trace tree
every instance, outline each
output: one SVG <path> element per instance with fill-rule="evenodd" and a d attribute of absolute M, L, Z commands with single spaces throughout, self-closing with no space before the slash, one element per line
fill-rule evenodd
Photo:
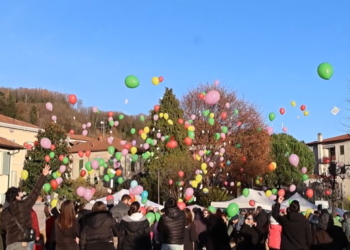
<path fill-rule="evenodd" d="M 261 115 L 254 105 L 238 98 L 235 92 L 224 86 L 214 86 L 208 84 L 201 85 L 189 91 L 182 99 L 182 107 L 185 112 L 184 117 L 195 127 L 195 134 L 193 137 L 191 150 L 200 161 L 207 162 L 213 167 L 208 167 L 208 177 L 205 179 L 210 183 L 209 176 L 215 175 L 216 176 L 221 175 L 219 180 L 222 184 L 225 180 L 227 174 L 234 176 L 235 180 L 251 183 L 251 178 L 255 178 L 258 175 L 265 172 L 270 160 L 269 150 L 270 146 L 270 139 L 264 128 L 265 124 Z M 208 105 L 204 100 L 206 93 L 214 89 L 220 93 L 220 100 L 214 105 Z M 187 135 L 191 136 L 190 131 Z"/>
<path fill-rule="evenodd" d="M 10 93 L 9 97 L 7 98 L 6 107 L 4 111 L 4 115 L 13 118 L 17 118 L 18 112 L 16 106 L 16 104 L 15 97 Z"/>
<path fill-rule="evenodd" d="M 31 108 L 29 115 L 30 115 L 30 122 L 35 125 L 37 124 L 38 113 L 36 105 L 33 105 Z"/>
<path fill-rule="evenodd" d="M 51 155 L 50 160 L 48 163 L 51 167 L 52 173 L 48 178 L 48 183 L 50 183 L 52 179 L 57 179 L 59 175 L 63 180 L 62 187 L 64 186 L 64 182 L 70 178 L 71 174 L 71 168 L 68 166 L 71 162 L 69 155 L 69 151 L 68 144 L 66 140 L 66 134 L 62 127 L 57 124 L 52 122 L 47 124 L 44 129 L 38 132 L 37 137 L 38 140 L 35 144 L 33 150 L 28 150 L 26 158 L 24 162 L 24 168 L 28 173 L 28 177 L 22 184 L 23 191 L 30 192 L 34 186 L 41 174 L 42 168 L 46 164 L 45 157 Z M 46 149 L 42 147 L 40 143 L 42 138 L 46 138 L 50 140 L 52 144 L 51 149 Z M 66 170 L 64 174 L 60 173 L 59 169 L 61 165 L 66 165 Z M 58 158 L 61 156 L 68 158 L 62 161 Z M 60 195 L 60 187 L 54 191 Z M 68 160 L 65 164 L 64 162 Z"/>
<path fill-rule="evenodd" d="M 283 185 L 289 185 L 293 183 L 302 183 L 302 177 L 301 168 L 306 166 L 308 174 L 312 174 L 314 170 L 315 162 L 315 157 L 312 151 L 308 147 L 307 145 L 297 140 L 293 136 L 286 134 L 273 134 L 271 137 L 271 155 L 272 161 L 276 162 L 277 168 L 275 171 L 268 173 L 268 177 L 265 179 L 270 187 L 276 187 L 278 182 Z M 299 162 L 298 167 L 292 166 L 289 162 L 289 156 L 292 154 L 296 154 L 299 158 Z"/>

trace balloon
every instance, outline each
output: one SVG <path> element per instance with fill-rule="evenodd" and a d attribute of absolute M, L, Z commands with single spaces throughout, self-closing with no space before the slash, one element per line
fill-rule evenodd
<path fill-rule="evenodd" d="M 91 153 L 91 152 L 92 151 L 89 150 L 85 151 L 86 158 L 87 157 L 89 157 Z"/>
<path fill-rule="evenodd" d="M 246 189 L 243 189 L 243 193 L 244 197 L 248 197 L 250 193 L 250 190 L 248 188 L 244 188 Z"/>
<path fill-rule="evenodd" d="M 75 105 L 77 101 L 77 99 L 76 95 L 72 94 L 70 96 L 69 94 L 68 100 L 69 98 L 69 102 L 73 105 Z"/>
<path fill-rule="evenodd" d="M 278 196 L 283 197 L 284 197 L 285 193 L 285 190 L 284 189 L 280 189 L 278 192 Z"/>
<path fill-rule="evenodd" d="M 134 181 L 131 181 L 130 187 L 132 188 L 136 188 L 134 187 L 138 186 L 138 182 L 136 180 L 132 180 Z"/>
<path fill-rule="evenodd" d="M 306 192 L 306 196 L 309 198 L 313 198 L 312 197 L 314 193 L 312 189 L 308 189 Z"/>
<path fill-rule="evenodd" d="M 230 106 L 229 102 L 228 104 L 227 102 L 225 105 L 226 108 L 229 108 Z"/>
<path fill-rule="evenodd" d="M 176 141 L 169 141 L 166 145 L 167 147 L 172 149 L 177 147 L 178 145 Z"/>
<path fill-rule="evenodd" d="M 283 126 L 282 131 L 286 133 L 287 132 L 287 128 L 285 126 L 284 128 Z"/>
<path fill-rule="evenodd" d="M 308 111 L 304 111 L 304 116 L 308 116 L 309 112 Z"/>
<path fill-rule="evenodd" d="M 91 122 L 88 122 L 86 125 L 88 128 L 91 127 Z"/>
<path fill-rule="evenodd" d="M 50 111 L 54 110 L 53 109 L 53 106 L 51 102 L 47 102 L 46 105 L 46 109 Z"/>
<path fill-rule="evenodd" d="M 214 214 L 218 211 L 217 210 L 215 207 L 211 206 L 209 206 L 208 209 L 212 214 Z"/>
<path fill-rule="evenodd" d="M 57 199 L 53 199 L 51 202 L 51 208 L 55 208 L 57 204 L 58 200 Z"/>
<path fill-rule="evenodd" d="M 144 191 L 142 186 L 139 185 L 137 186 L 133 189 L 133 194 L 138 195 L 142 195 L 140 194 Z"/>
<path fill-rule="evenodd" d="M 254 200 L 250 200 L 249 203 L 250 206 L 254 207 L 255 205 L 255 201 Z"/>
<path fill-rule="evenodd" d="M 159 82 L 163 82 L 164 79 L 161 75 L 159 78 Z"/>
<path fill-rule="evenodd" d="M 50 160 L 50 156 L 46 155 L 45 158 L 45 162 L 47 162 L 47 164 Z"/>
<path fill-rule="evenodd" d="M 272 194 L 271 190 L 267 190 L 265 193 L 267 197 L 270 197 Z"/>
<path fill-rule="evenodd" d="M 295 167 L 297 167 L 299 163 L 299 158 L 296 154 L 292 154 L 289 156 L 289 160 L 290 164 L 294 166 Z"/>
<path fill-rule="evenodd" d="M 96 170 L 96 168 L 97 170 L 99 166 L 99 162 L 97 160 L 93 160 L 91 163 L 92 168 Z"/>
<path fill-rule="evenodd" d="M 153 85 L 157 86 L 158 85 L 160 81 L 158 77 L 153 77 L 152 80 Z"/>
<path fill-rule="evenodd" d="M 155 105 L 154 108 L 155 111 L 158 112 L 160 108 L 160 106 L 159 105 Z"/>
<path fill-rule="evenodd" d="M 220 99 L 220 94 L 219 92 L 215 90 L 212 90 L 208 92 L 205 97 L 205 102 L 210 105 L 215 105 Z"/>
<path fill-rule="evenodd" d="M 194 192 L 193 188 L 187 188 L 185 192 L 185 195 L 188 196 L 193 196 Z"/>
<path fill-rule="evenodd" d="M 269 115 L 269 120 L 272 121 L 275 119 L 275 113 L 271 112 Z"/>
<path fill-rule="evenodd" d="M 150 212 L 146 214 L 146 218 L 149 222 L 149 223 L 151 226 L 154 222 L 156 218 L 155 213 L 152 213 Z"/>
<path fill-rule="evenodd" d="M 53 190 L 56 190 L 58 186 L 58 184 L 56 180 L 51 180 L 51 182 L 50 183 Z"/>
<path fill-rule="evenodd" d="M 125 80 L 125 85 L 129 88 L 135 88 L 139 86 L 139 84 L 140 84 L 138 79 L 136 79 L 138 78 L 132 75 L 130 75 L 126 77 Z"/>
<path fill-rule="evenodd" d="M 308 219 L 311 213 L 312 215 L 314 212 L 314 210 L 310 208 L 308 210 L 307 208 L 305 215 L 306 219 Z"/>
<path fill-rule="evenodd" d="M 307 172 L 307 168 L 306 167 L 302 167 L 301 172 L 303 173 L 301 174 L 306 174 Z"/>
<path fill-rule="evenodd" d="M 238 214 L 239 210 L 239 206 L 235 203 L 230 203 L 232 204 L 228 204 L 230 205 L 228 206 L 226 211 L 229 217 L 233 217 Z"/>
<path fill-rule="evenodd" d="M 29 175 L 27 170 L 23 170 L 21 173 L 21 176 L 23 180 L 26 180 L 28 178 L 28 174 Z"/>
<path fill-rule="evenodd" d="M 219 80 L 215 80 L 214 83 L 215 86 L 218 86 L 219 84 Z"/>
<path fill-rule="evenodd" d="M 83 177 L 86 175 L 86 170 L 82 169 L 80 173 L 80 176 Z"/>
<path fill-rule="evenodd" d="M 293 183 L 291 186 L 290 184 L 289 190 L 290 192 L 294 192 L 296 189 L 296 187 Z"/>
<path fill-rule="evenodd" d="M 306 107 L 305 105 L 301 105 L 301 108 L 300 106 L 301 111 L 303 111 L 307 108 Z"/>
<path fill-rule="evenodd" d="M 302 180 L 305 181 L 309 179 L 308 175 L 307 174 L 303 174 L 302 176 Z"/>
<path fill-rule="evenodd" d="M 172 185 L 173 184 L 173 180 L 171 178 L 169 181 L 169 185 Z"/>
<path fill-rule="evenodd" d="M 269 170 L 273 171 L 275 168 L 274 164 L 270 163 L 268 167 L 269 169 Z"/>
<path fill-rule="evenodd" d="M 184 172 L 180 170 L 179 172 L 178 170 L 178 175 L 181 179 L 184 175 Z"/>
<path fill-rule="evenodd" d="M 65 165 L 61 165 L 59 169 L 61 173 L 64 173 L 66 170 L 66 166 Z"/>
<path fill-rule="evenodd" d="M 144 199 L 147 199 L 148 197 L 148 191 L 145 191 L 145 190 L 141 193 L 141 197 Z"/>
<path fill-rule="evenodd" d="M 64 180 L 60 177 L 59 176 L 56 180 L 58 185 L 61 185 L 63 181 Z"/>
<path fill-rule="evenodd" d="M 285 109 L 284 108 L 280 108 L 280 110 L 279 110 L 281 115 L 284 115 L 285 113 Z"/>
<path fill-rule="evenodd" d="M 93 195 L 91 190 L 90 189 L 86 189 L 83 197 L 88 201 L 90 201 L 91 200 Z"/>
<path fill-rule="evenodd" d="M 273 128 L 272 127 L 268 127 L 267 130 L 268 134 L 271 136 L 273 133 Z"/>
<path fill-rule="evenodd" d="M 87 130 L 83 130 L 82 133 L 83 136 L 87 136 L 88 132 Z"/>
<path fill-rule="evenodd" d="M 47 138 L 42 138 L 40 141 L 40 143 L 41 147 L 42 147 L 46 149 L 50 149 L 51 147 L 51 141 Z"/>
<path fill-rule="evenodd" d="M 180 210 L 184 210 L 186 208 L 186 204 L 183 202 L 178 202 L 177 205 Z"/>
<path fill-rule="evenodd" d="M 294 108 L 296 106 L 296 102 L 294 101 L 292 101 L 291 104 Z"/>
<path fill-rule="evenodd" d="M 333 67 L 328 63 L 322 63 L 318 66 L 317 71 L 317 72 L 319 76 L 320 77 L 325 80 L 329 80 L 332 77 L 333 73 Z"/>

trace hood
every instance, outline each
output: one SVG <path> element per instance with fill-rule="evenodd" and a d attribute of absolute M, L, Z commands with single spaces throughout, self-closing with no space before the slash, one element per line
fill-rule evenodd
<path fill-rule="evenodd" d="M 319 224 L 318 224 L 320 229 L 325 230 L 326 230 L 335 224 L 334 223 L 334 222 L 330 214 L 326 213 L 323 214 L 322 213 L 319 219 Z"/>
<path fill-rule="evenodd" d="M 169 217 L 169 218 L 176 219 L 181 217 L 184 212 L 179 209 L 178 207 L 173 207 L 175 208 L 169 208 L 165 210 L 165 215 Z"/>
<path fill-rule="evenodd" d="M 143 231 L 145 228 L 149 227 L 149 223 L 145 216 L 142 215 L 142 213 L 135 213 L 130 216 L 124 216 L 122 219 L 121 223 L 124 228 L 131 232 Z"/>
<path fill-rule="evenodd" d="M 97 212 L 93 212 L 86 214 L 83 218 L 83 223 L 94 229 L 101 227 L 107 219 L 111 218 L 112 216 L 109 211 L 99 211 Z"/>
<path fill-rule="evenodd" d="M 292 222 L 299 223 L 305 221 L 305 217 L 300 213 L 296 212 L 293 212 L 289 211 L 286 216 L 289 221 Z"/>

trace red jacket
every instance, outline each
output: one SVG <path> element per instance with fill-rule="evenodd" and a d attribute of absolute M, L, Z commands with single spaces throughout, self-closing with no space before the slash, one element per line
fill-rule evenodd
<path fill-rule="evenodd" d="M 35 229 L 36 234 L 36 238 L 39 238 L 40 236 L 40 232 L 38 218 L 36 213 L 32 208 L 31 212 L 32 224 L 34 231 Z"/>
<path fill-rule="evenodd" d="M 278 249 L 280 249 L 281 243 L 281 238 L 282 226 L 278 224 L 270 224 L 269 230 L 268 243 L 269 248 Z"/>

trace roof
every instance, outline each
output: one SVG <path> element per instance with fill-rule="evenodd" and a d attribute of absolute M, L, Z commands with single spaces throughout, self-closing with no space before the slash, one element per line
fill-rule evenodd
<path fill-rule="evenodd" d="M 74 140 L 89 141 L 93 140 L 92 138 L 82 135 L 73 134 L 67 133 L 67 138 L 69 135 L 70 139 Z"/>
<path fill-rule="evenodd" d="M 14 142 L 2 137 L 0 137 L 0 148 L 3 149 L 9 149 L 13 150 L 18 149 L 25 149 L 24 147 Z"/>
<path fill-rule="evenodd" d="M 2 123 L 6 123 L 8 124 L 20 126 L 34 128 L 41 129 L 38 126 L 22 121 L 6 116 L 0 114 L 0 122 Z"/>
<path fill-rule="evenodd" d="M 114 146 L 117 152 L 121 152 L 124 148 L 121 144 L 121 139 L 114 137 L 113 136 L 113 140 L 112 144 L 107 143 L 107 138 L 99 139 L 91 139 L 90 141 L 72 146 L 69 151 L 71 153 L 77 153 L 80 151 L 84 151 L 82 152 L 89 150 L 92 152 L 98 152 L 107 151 L 109 146 Z M 144 152 L 144 150 L 140 148 L 138 148 L 138 153 Z"/>
<path fill-rule="evenodd" d="M 350 140 L 350 134 L 346 134 L 338 136 L 325 139 L 323 139 L 320 143 L 319 141 L 315 141 L 307 143 L 306 144 L 306 145 L 310 145 L 323 144 L 339 142 L 344 141 Z"/>

